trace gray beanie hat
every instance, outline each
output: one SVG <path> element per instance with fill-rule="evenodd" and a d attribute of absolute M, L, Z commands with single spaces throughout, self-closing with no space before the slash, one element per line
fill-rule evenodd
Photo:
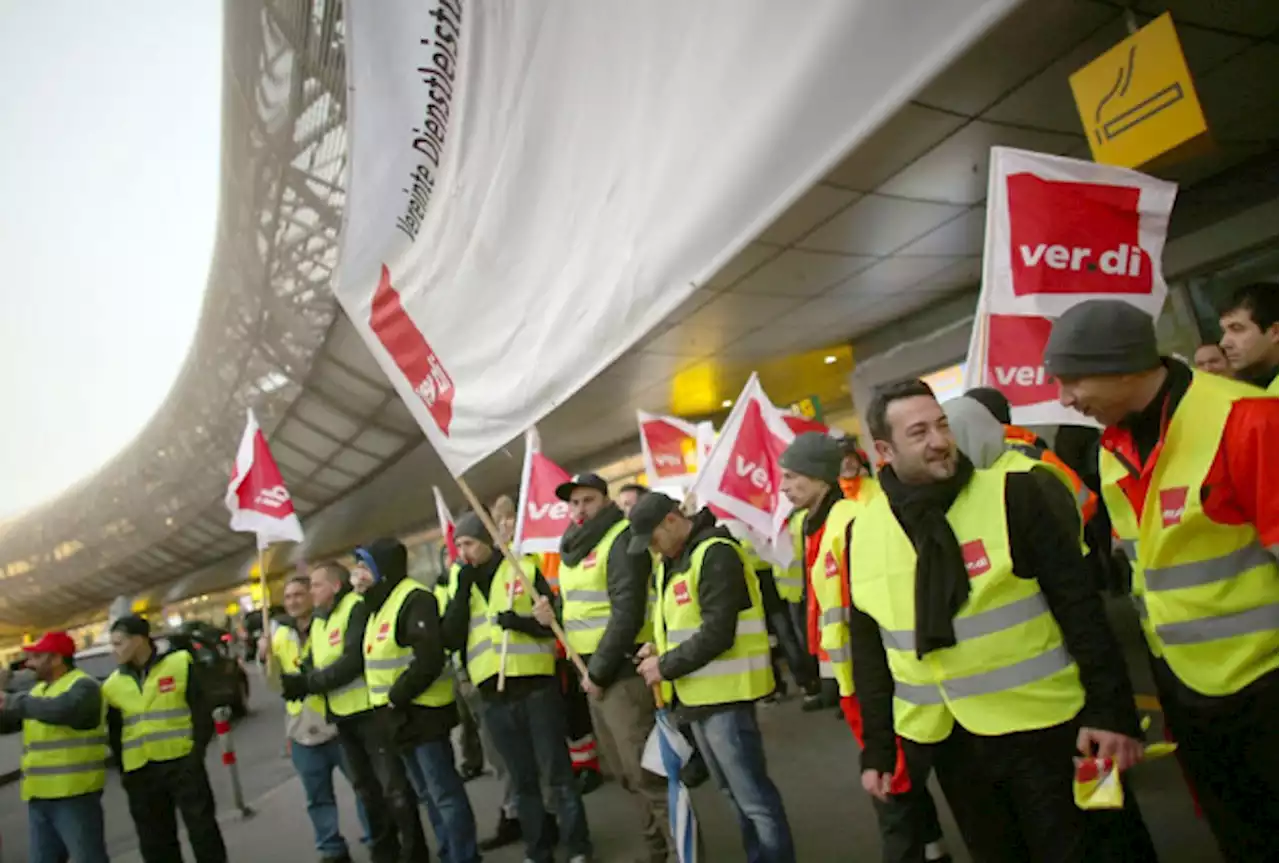
<path fill-rule="evenodd" d="M 1055 321 L 1044 351 L 1044 367 L 1049 374 L 1061 377 L 1081 377 L 1095 375 L 1116 375 L 1146 371 L 1160 366 L 1161 359 L 1157 344 L 1153 318 L 1129 303 L 1117 300 L 1088 300 L 1071 308 Z"/>
<path fill-rule="evenodd" d="M 843 450 L 840 442 L 820 432 L 808 431 L 797 436 L 780 458 L 780 463 L 783 468 L 834 485 L 838 482 L 843 458 Z"/>
<path fill-rule="evenodd" d="M 477 514 L 469 511 L 460 516 L 455 524 L 454 534 L 456 538 L 466 537 L 473 538 L 491 546 L 493 545 L 492 537 Z"/>

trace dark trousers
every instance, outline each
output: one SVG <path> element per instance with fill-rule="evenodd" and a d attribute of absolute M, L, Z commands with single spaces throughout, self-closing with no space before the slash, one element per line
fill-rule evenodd
<path fill-rule="evenodd" d="M 1179 692 L 1168 668 L 1153 662 L 1158 691 L 1166 722 L 1179 746 L 1177 752 L 1225 861 L 1277 860 L 1278 819 L 1277 764 L 1279 760 L 1277 724 L 1280 703 L 1276 672 L 1272 672 L 1236 694 L 1219 699 L 1199 698 L 1189 699 Z"/>
<path fill-rule="evenodd" d="M 343 719 L 338 725 L 340 741 L 347 761 L 353 789 L 367 812 L 370 852 L 374 863 L 425 863 L 431 859 L 418 812 L 417 800 L 399 756 L 390 745 L 389 737 L 382 731 L 374 712 L 367 712 Z"/>
<path fill-rule="evenodd" d="M 914 784 L 914 779 L 911 791 L 893 795 L 886 802 L 872 798 L 877 815 L 877 822 L 881 838 L 882 863 L 925 863 L 925 845 L 940 842 L 943 837 L 936 807 L 926 783 Z"/>
<path fill-rule="evenodd" d="M 971 854 L 976 863 L 1092 863 L 1096 861 L 1156 861 L 1155 850 L 1132 793 L 1126 793 L 1123 811 L 1079 810 L 1072 795 L 1078 725 L 1075 721 L 1045 729 L 993 737 L 977 737 L 957 725 L 945 742 L 928 745 L 902 741 L 913 785 L 924 788 L 931 767 L 936 775 Z M 923 861 L 923 851 L 913 859 Z"/>
<path fill-rule="evenodd" d="M 461 769 L 464 774 L 477 773 L 484 768 L 485 760 L 479 725 L 479 719 L 473 712 L 455 676 L 453 685 L 459 720 L 461 757 L 462 758 Z"/>
<path fill-rule="evenodd" d="M 177 815 L 180 811 L 196 863 L 226 863 L 227 855 L 216 817 L 216 805 L 205 766 L 197 753 L 186 757 L 164 762 L 151 762 L 136 770 L 124 773 L 122 782 L 127 795 L 129 808 L 139 839 L 139 850 L 145 863 L 182 863 L 183 857 L 178 832 Z"/>

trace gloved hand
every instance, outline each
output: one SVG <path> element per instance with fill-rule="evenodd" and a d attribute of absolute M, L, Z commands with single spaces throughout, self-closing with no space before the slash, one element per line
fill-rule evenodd
<path fill-rule="evenodd" d="M 495 622 L 501 629 L 520 632 L 527 628 L 527 619 L 511 610 L 506 610 L 497 614 L 495 618 Z"/>
<path fill-rule="evenodd" d="M 282 674 L 281 678 L 282 692 L 284 698 L 288 701 L 300 700 L 309 694 L 305 676 L 298 674 Z"/>

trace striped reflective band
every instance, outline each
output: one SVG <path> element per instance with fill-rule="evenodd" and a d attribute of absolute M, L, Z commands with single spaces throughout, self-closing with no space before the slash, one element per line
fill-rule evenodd
<path fill-rule="evenodd" d="M 1254 543 L 1220 557 L 1159 568 L 1145 568 L 1146 589 L 1150 592 L 1174 590 L 1206 585 L 1224 581 L 1239 575 L 1255 567 L 1273 563 L 1274 559 L 1261 545 Z"/>
<path fill-rule="evenodd" d="M 175 709 L 148 711 L 133 715 L 123 720 L 121 725 L 128 726 L 145 721 L 154 721 L 183 718 L 188 718 L 190 714 L 189 709 L 185 708 L 173 708 Z"/>
<path fill-rule="evenodd" d="M 23 767 L 23 775 L 27 777 L 69 775 L 87 772 L 105 771 L 106 765 L 105 759 L 94 759 L 84 762 L 70 765 Z"/>
<path fill-rule="evenodd" d="M 1041 593 L 1036 593 L 1015 602 L 971 616 L 957 618 L 952 622 L 957 643 L 1002 631 L 1033 620 L 1050 611 Z M 911 631 L 893 631 L 881 629 L 882 639 L 887 647 L 903 651 L 915 651 L 915 633 Z"/>
<path fill-rule="evenodd" d="M 390 685 L 381 686 L 381 684 L 369 687 L 371 694 L 376 695 L 381 695 L 388 694 L 391 688 Z"/>
<path fill-rule="evenodd" d="M 1079 507 L 1083 508 L 1090 498 L 1091 492 L 1089 488 L 1082 484 L 1075 491 L 1075 498 Z"/>
<path fill-rule="evenodd" d="M 838 606 L 824 611 L 821 618 L 821 623 L 823 626 L 840 623 L 848 623 L 849 619 L 849 609 L 843 606 Z"/>
<path fill-rule="evenodd" d="M 606 603 L 610 601 L 608 594 L 606 590 L 596 590 L 572 589 L 563 592 L 563 599 L 565 602 L 600 603 Z"/>
<path fill-rule="evenodd" d="M 601 630 L 605 629 L 609 620 L 609 614 L 601 616 L 595 616 L 564 621 L 564 627 L 566 631 L 582 631 Z"/>
<path fill-rule="evenodd" d="M 129 749 L 140 748 L 145 744 L 165 740 L 187 738 L 192 737 L 192 730 L 187 728 L 152 732 L 122 743 L 122 749 Z"/>
<path fill-rule="evenodd" d="M 762 620 L 739 620 L 736 627 L 736 636 L 763 634 L 767 632 L 766 623 Z M 667 639 L 672 645 L 677 645 L 687 640 L 696 633 L 698 629 L 674 629 L 667 631 Z"/>
<path fill-rule="evenodd" d="M 685 676 L 687 678 L 694 678 L 735 675 L 743 674 L 766 669 L 771 667 L 771 658 L 766 654 L 713 661 Z"/>
<path fill-rule="evenodd" d="M 804 581 L 803 576 L 779 575 L 775 575 L 775 582 L 777 585 L 798 587 L 803 587 Z"/>
<path fill-rule="evenodd" d="M 344 694 L 364 688 L 366 684 L 363 677 L 356 677 L 347 683 L 325 693 L 327 696 L 332 697 Z"/>
<path fill-rule="evenodd" d="M 383 659 L 366 659 L 365 664 L 366 670 L 395 670 L 408 667 L 412 658 L 411 653 L 398 657 Z"/>
<path fill-rule="evenodd" d="M 474 629 L 488 623 L 488 618 L 482 614 L 477 616 L 474 616 L 469 619 L 469 628 Z"/>
<path fill-rule="evenodd" d="M 555 654 L 555 646 L 554 642 L 538 642 L 534 643 L 522 642 L 512 642 L 508 644 L 507 651 L 508 655 L 524 655 Z"/>
<path fill-rule="evenodd" d="M 1280 609 L 1274 603 L 1232 614 L 1156 626 L 1156 634 L 1166 646 L 1197 644 L 1239 636 L 1280 629 Z"/>
<path fill-rule="evenodd" d="M 895 681 L 895 697 L 916 705 L 935 705 L 944 703 L 944 691 L 947 698 L 957 699 L 1006 691 L 1037 681 L 1070 667 L 1072 661 L 1065 648 L 1060 646 L 1037 656 L 1005 667 L 964 677 L 943 681 L 938 684 L 914 685 Z"/>
<path fill-rule="evenodd" d="M 493 650 L 493 642 L 489 639 L 484 639 L 467 648 L 466 655 L 466 661 L 469 663 L 474 661 L 486 652 Z"/>
<path fill-rule="evenodd" d="M 847 645 L 839 647 L 825 650 L 829 658 L 829 663 L 846 663 L 852 661 L 851 647 Z"/>
<path fill-rule="evenodd" d="M 825 679 L 834 679 L 834 669 L 831 661 L 827 660 L 819 660 L 819 677 Z"/>
<path fill-rule="evenodd" d="M 97 745 L 106 745 L 108 741 L 106 735 L 72 739 L 43 740 L 24 743 L 23 748 L 24 753 L 31 751 L 49 751 L 78 748 Z"/>

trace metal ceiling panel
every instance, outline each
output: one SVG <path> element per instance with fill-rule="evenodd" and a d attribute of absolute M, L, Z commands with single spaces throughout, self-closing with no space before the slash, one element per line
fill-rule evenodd
<path fill-rule="evenodd" d="M 714 276 L 706 282 L 708 287 L 718 290 L 730 287 L 781 252 L 781 247 L 753 241 L 732 259 Z"/>
<path fill-rule="evenodd" d="M 887 256 L 908 243 L 928 233 L 967 208 L 954 205 L 898 199 L 875 194 L 866 196 L 800 241 L 798 245 L 802 249 L 856 255 Z"/>
<path fill-rule="evenodd" d="M 815 296 L 861 269 L 875 262 L 873 257 L 847 254 L 838 251 L 818 251 L 790 249 L 770 261 L 730 289 L 731 294 L 764 295 L 795 298 Z"/>
<path fill-rule="evenodd" d="M 985 236 L 986 206 L 980 206 L 966 211 L 901 249 L 899 254 L 908 255 L 968 255 L 981 254 Z"/>
<path fill-rule="evenodd" d="M 944 140 L 969 120 L 964 116 L 908 102 L 825 178 L 825 182 L 850 189 L 866 192 L 874 191 L 891 177 Z"/>
<path fill-rule="evenodd" d="M 759 237 L 763 241 L 780 245 L 790 245 L 854 202 L 860 195 L 847 189 L 818 182 L 803 195 L 768 228 Z"/>

